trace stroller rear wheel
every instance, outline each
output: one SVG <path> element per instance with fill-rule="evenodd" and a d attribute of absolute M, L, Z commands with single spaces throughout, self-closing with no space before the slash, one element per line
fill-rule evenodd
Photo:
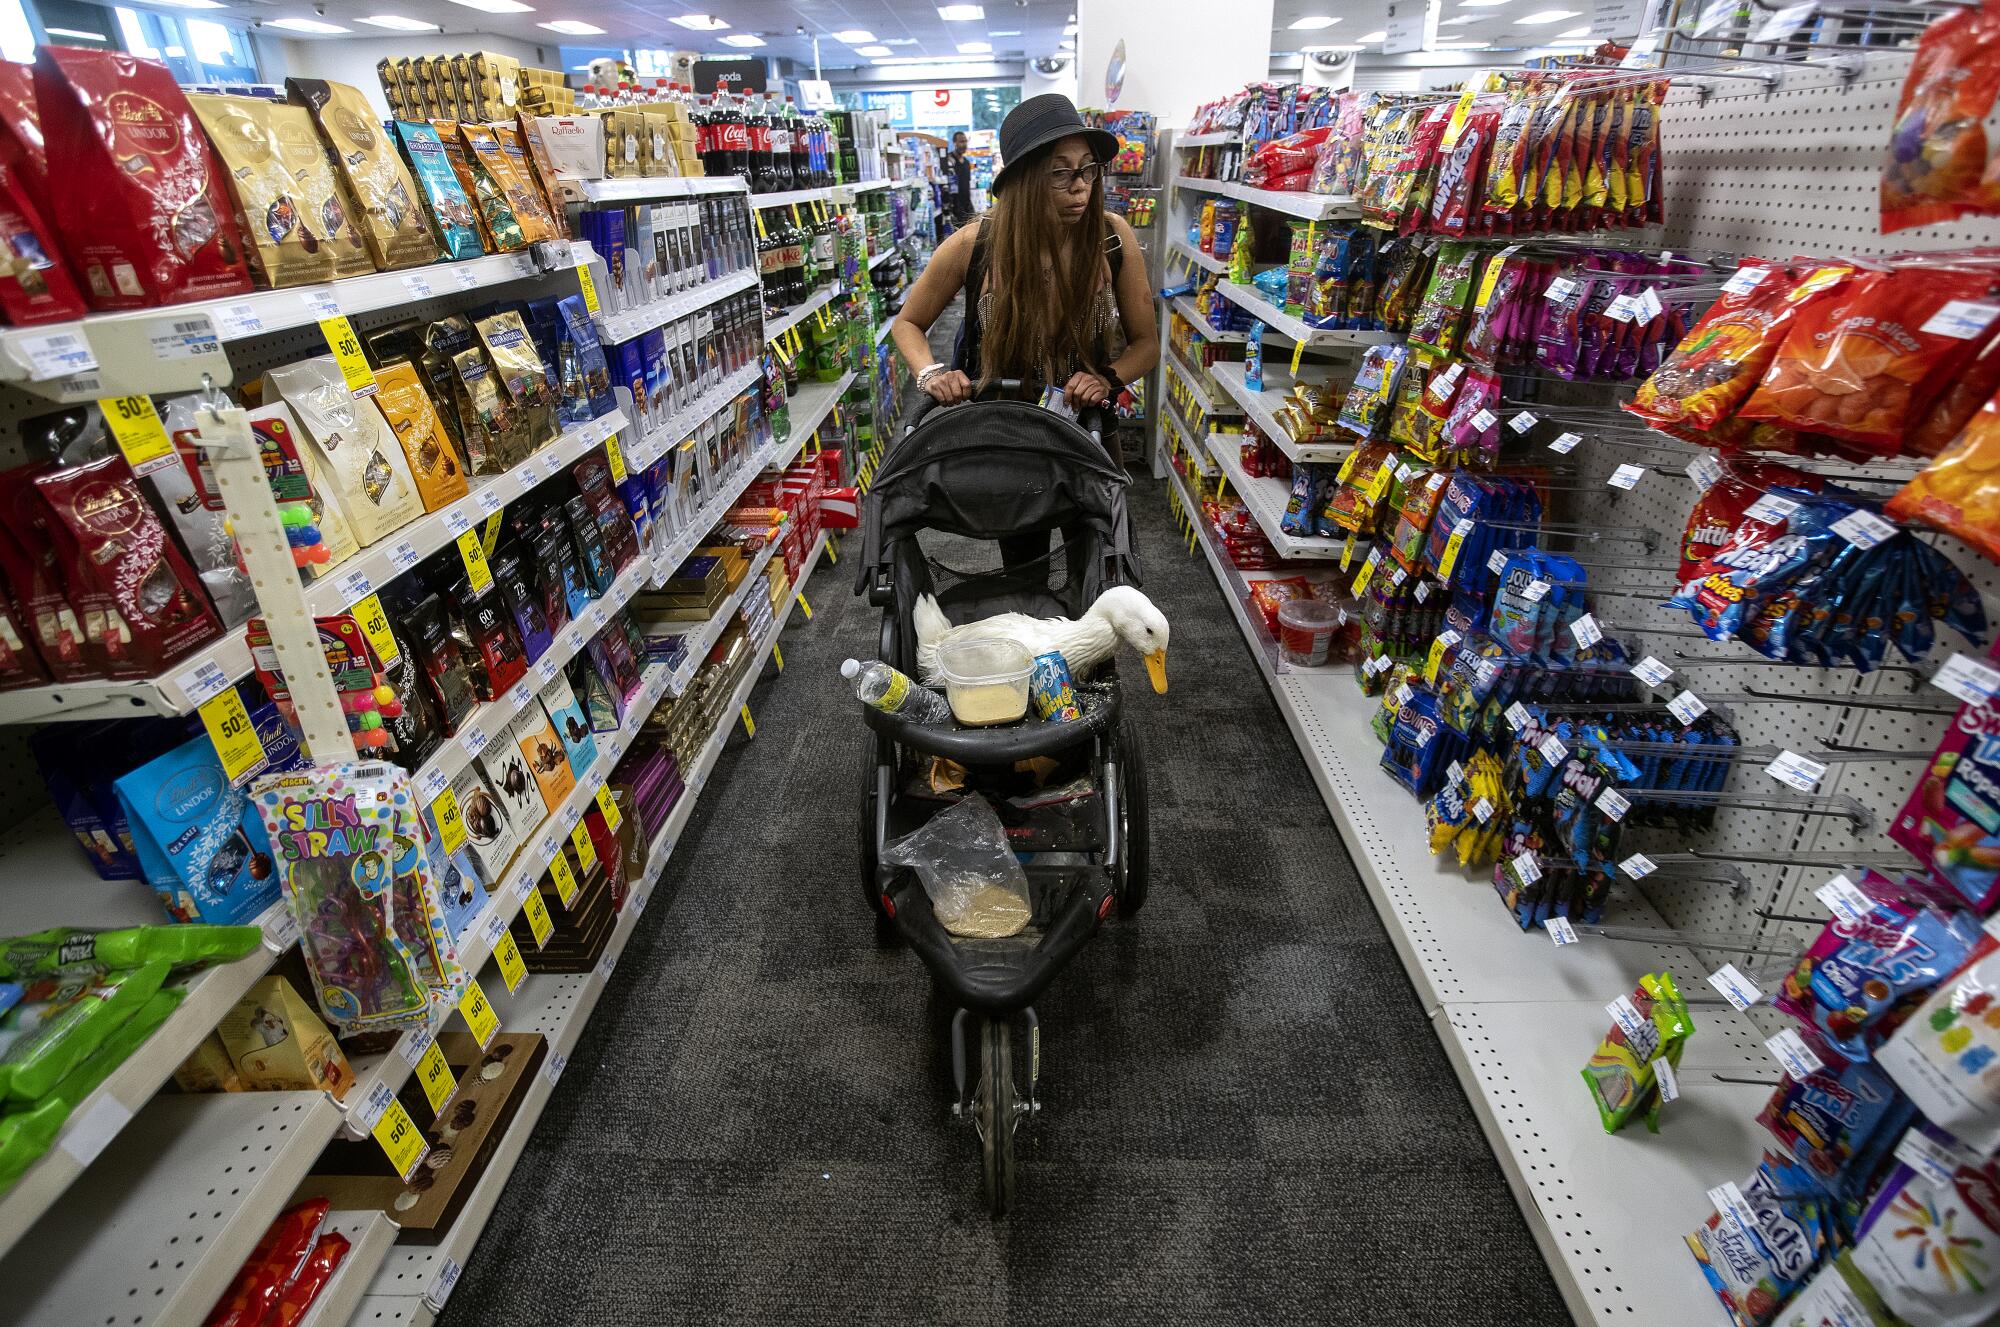
<path fill-rule="evenodd" d="M 1150 847 L 1146 768 L 1143 749 L 1136 726 L 1129 716 L 1119 722 L 1117 745 L 1119 764 L 1119 797 L 1115 813 L 1119 818 L 1119 859 L 1113 886 L 1120 917 L 1133 917 L 1145 903 L 1149 885 Z"/>
<path fill-rule="evenodd" d="M 1014 1139 L 1018 1110 L 1013 1083 L 1010 1027 L 1004 1020 L 984 1019 L 981 1032 L 980 1075 L 975 1098 L 975 1123 L 982 1141 L 984 1187 L 992 1217 L 1001 1218 L 1013 1207 L 1016 1175 Z"/>

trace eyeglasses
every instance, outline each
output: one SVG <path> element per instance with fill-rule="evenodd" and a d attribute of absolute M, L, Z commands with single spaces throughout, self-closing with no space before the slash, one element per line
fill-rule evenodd
<path fill-rule="evenodd" d="M 1068 191 L 1079 179 L 1087 186 L 1094 185 L 1103 175 L 1103 165 L 1094 162 L 1075 169 L 1053 168 L 1048 173 L 1048 180 L 1051 187 L 1057 191 Z"/>

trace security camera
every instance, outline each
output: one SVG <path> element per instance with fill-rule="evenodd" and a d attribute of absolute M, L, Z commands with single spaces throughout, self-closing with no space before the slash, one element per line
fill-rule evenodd
<path fill-rule="evenodd" d="M 795 36 L 803 37 L 807 35 L 807 31 L 803 25 L 799 25 L 795 27 Z"/>
<path fill-rule="evenodd" d="M 1038 72 L 1046 76 L 1053 76 L 1066 68 L 1070 62 L 1068 56 L 1050 56 L 1036 59 L 1033 63 L 1033 68 Z"/>

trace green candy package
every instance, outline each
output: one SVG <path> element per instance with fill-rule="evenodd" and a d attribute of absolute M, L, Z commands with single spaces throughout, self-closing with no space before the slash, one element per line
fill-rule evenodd
<path fill-rule="evenodd" d="M 67 973 L 119 971 L 136 968 L 155 960 L 165 960 L 175 969 L 233 961 L 249 954 L 262 942 L 262 930 L 257 926 L 188 924 L 137 927 L 98 931 L 62 927 L 0 940 L 0 979 L 18 981 Z"/>
<path fill-rule="evenodd" d="M 1660 1108 L 1667 1092 L 1655 1066 L 1663 1060 L 1670 1069 L 1677 1067 L 1694 1025 L 1671 973 L 1642 975 L 1630 996 L 1621 996 L 1608 1007 L 1614 1021 L 1581 1073 L 1591 1091 L 1606 1133 L 1615 1133 L 1642 1113 L 1649 1132 L 1657 1132 Z"/>
<path fill-rule="evenodd" d="M 100 1047 L 163 986 L 171 966 L 166 959 L 157 959 L 134 970 L 98 980 L 88 975 L 70 978 L 43 978 L 27 988 L 26 998 L 0 1019 L 0 1101 L 33 1102 L 44 1096 Z"/>
<path fill-rule="evenodd" d="M 117 1068 L 173 1013 L 187 993 L 181 987 L 161 988 L 40 1100 L 22 1109 L 0 1113 L 0 1193 L 4 1193 L 50 1145 L 73 1110 Z"/>

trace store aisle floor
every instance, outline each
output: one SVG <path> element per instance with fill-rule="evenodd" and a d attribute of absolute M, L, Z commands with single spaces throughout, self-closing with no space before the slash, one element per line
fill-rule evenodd
<path fill-rule="evenodd" d="M 1151 761 L 1153 897 L 1135 922 L 1111 922 L 1042 1003 L 1045 1110 L 1022 1132 L 1020 1210 L 996 1226 L 980 1203 L 977 1135 L 949 1115 L 949 1060 L 923 968 L 906 950 L 878 946 L 853 867 L 860 725 L 835 670 L 845 656 L 869 657 L 878 619 L 851 591 L 852 561 L 822 566 L 784 638 L 785 676 L 752 696 L 757 738 L 734 737 L 449 1306 L 444 1323 L 961 1324 L 972 1327 L 1147 1323 L 1535 1325 L 1566 1321 L 1564 1307 L 1312 782 L 1205 565 L 1179 545 L 1158 484 L 1136 478 L 1132 500 L 1147 589 L 1172 621 L 1171 693 L 1131 692 Z"/>

